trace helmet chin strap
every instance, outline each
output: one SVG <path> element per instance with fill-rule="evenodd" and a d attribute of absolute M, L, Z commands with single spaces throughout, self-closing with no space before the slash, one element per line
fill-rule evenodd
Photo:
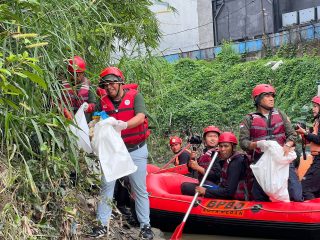
<path fill-rule="evenodd" d="M 260 104 L 257 106 L 259 106 L 264 109 L 268 111 L 272 110 L 274 108 L 272 107 L 267 107 Z"/>

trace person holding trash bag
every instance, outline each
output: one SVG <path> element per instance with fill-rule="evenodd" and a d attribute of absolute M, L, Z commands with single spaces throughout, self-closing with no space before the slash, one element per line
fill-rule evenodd
<path fill-rule="evenodd" d="M 95 104 L 96 100 L 94 92 L 90 91 L 90 81 L 85 77 L 86 65 L 84 59 L 79 56 L 75 56 L 68 60 L 68 65 L 67 70 L 70 81 L 67 79 L 63 79 L 62 84 L 64 93 L 63 94 L 63 100 L 67 107 L 64 108 L 63 111 L 66 118 L 72 119 L 71 111 L 74 115 L 83 103 L 84 105 L 84 109 L 87 122 L 91 121 L 91 114 L 95 109 Z M 66 108 L 70 106 L 70 109 Z"/>
<path fill-rule="evenodd" d="M 319 125 L 320 119 L 319 121 L 320 113 L 320 96 L 316 96 L 312 98 L 312 103 L 313 105 L 312 110 L 314 118 L 313 131 L 309 133 L 303 128 L 299 125 L 297 125 L 297 130 L 295 131 L 299 134 L 304 135 L 304 137 L 310 144 L 310 151 L 312 156 L 314 157 L 313 162 L 302 179 L 303 196 L 305 200 L 308 200 L 320 197 L 320 130 Z"/>
<path fill-rule="evenodd" d="M 148 120 L 146 116 L 146 110 L 144 100 L 142 96 L 136 89 L 131 88 L 123 88 L 125 79 L 123 74 L 119 68 L 115 67 L 106 67 L 100 74 L 100 78 L 99 87 L 105 89 L 107 94 L 102 97 L 100 102 L 96 107 L 96 111 L 104 111 L 110 116 L 118 120 L 114 125 L 115 130 L 121 131 L 121 136 L 134 163 L 138 167 L 136 171 L 128 176 L 133 193 L 135 197 L 135 209 L 138 220 L 140 224 L 140 232 L 139 237 L 142 239 L 153 239 L 154 235 L 151 229 L 149 216 L 150 212 L 148 194 L 146 187 L 147 161 L 148 152 L 146 140 L 150 134 L 148 127 Z M 107 182 L 104 176 L 102 176 L 101 197 L 97 210 L 97 217 L 101 225 L 93 229 L 92 235 L 96 237 L 100 237 L 108 233 L 107 225 L 111 216 L 112 208 L 106 201 L 112 200 L 115 186 L 115 181 Z"/>
<path fill-rule="evenodd" d="M 257 162 L 263 154 L 257 146 L 258 141 L 272 140 L 277 141 L 283 148 L 285 156 L 287 156 L 294 146 L 297 135 L 290 122 L 286 114 L 279 110 L 274 108 L 276 91 L 275 91 L 274 87 L 268 84 L 259 84 L 252 89 L 252 97 L 257 111 L 246 115 L 243 121 L 240 125 L 240 147 L 249 154 L 253 163 Z M 293 163 L 291 163 L 289 169 L 288 190 L 291 201 L 303 201 L 301 184 L 298 179 Z M 270 201 L 268 196 L 263 190 L 255 178 L 254 179 L 252 193 L 254 200 L 259 201 Z"/>
<path fill-rule="evenodd" d="M 223 161 L 223 165 L 221 171 L 221 179 L 219 184 L 217 188 L 206 188 L 197 186 L 196 191 L 201 195 L 208 198 L 228 199 L 243 200 L 250 201 L 251 179 L 252 175 L 250 172 L 248 157 L 244 154 L 240 153 L 236 151 L 236 147 L 238 143 L 236 136 L 231 132 L 223 132 L 219 137 L 219 159 Z"/>
<path fill-rule="evenodd" d="M 200 183 L 211 161 L 213 154 L 217 151 L 218 147 L 218 142 L 219 136 L 221 132 L 219 128 L 215 126 L 209 126 L 203 129 L 203 139 L 205 147 L 201 156 L 196 161 L 196 152 L 194 151 L 191 152 L 190 161 L 188 165 L 192 170 L 198 172 L 198 177 Z M 216 187 L 216 184 L 219 182 L 220 178 L 222 163 L 218 158 L 212 167 L 206 180 L 204 184 L 205 187 Z M 184 182 L 181 186 L 181 190 L 182 194 L 187 195 L 191 195 L 191 196 L 195 194 L 195 187 L 199 185 L 199 184 L 188 182 Z"/>

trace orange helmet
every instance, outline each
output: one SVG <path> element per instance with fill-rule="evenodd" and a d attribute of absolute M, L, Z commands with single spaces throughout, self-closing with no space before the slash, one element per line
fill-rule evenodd
<path fill-rule="evenodd" d="M 255 86 L 252 91 L 252 96 L 254 100 L 257 96 L 258 96 L 263 93 L 273 93 L 275 95 L 276 92 L 272 85 L 266 84 L 260 84 L 256 86 Z"/>
<path fill-rule="evenodd" d="M 219 137 L 218 143 L 232 143 L 236 145 L 238 144 L 238 141 L 235 135 L 231 132 L 226 132 L 222 133 Z"/>
<path fill-rule="evenodd" d="M 77 72 L 84 72 L 86 69 L 86 64 L 84 60 L 84 59 L 79 56 L 74 56 L 73 58 L 68 60 L 68 69 L 67 67 L 68 72 L 72 73 Z"/>
<path fill-rule="evenodd" d="M 312 102 L 320 105 L 320 96 L 316 96 L 312 98 Z"/>
<path fill-rule="evenodd" d="M 212 125 L 210 126 L 209 126 L 203 129 L 203 139 L 207 133 L 210 132 L 216 132 L 218 135 L 218 137 L 221 133 L 220 129 L 217 127 Z"/>
<path fill-rule="evenodd" d="M 123 83 L 125 79 L 123 74 L 121 70 L 119 68 L 115 67 L 111 67 L 113 66 L 109 67 L 108 67 L 102 70 L 102 72 L 100 74 L 101 79 L 108 75 L 114 75 L 121 79 Z"/>
<path fill-rule="evenodd" d="M 181 138 L 177 136 L 172 136 L 174 137 L 170 137 L 170 141 L 169 142 L 170 146 L 177 143 L 182 144 L 182 139 Z"/>

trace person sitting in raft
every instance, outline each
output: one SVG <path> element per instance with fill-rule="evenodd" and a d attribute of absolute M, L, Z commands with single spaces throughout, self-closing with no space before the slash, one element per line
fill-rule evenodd
<path fill-rule="evenodd" d="M 170 137 L 169 143 L 171 150 L 175 155 L 180 153 L 182 150 L 182 140 L 180 137 L 176 136 L 171 136 L 173 137 Z M 174 164 L 175 166 L 185 164 L 189 162 L 190 158 L 190 151 L 188 150 L 184 150 L 180 155 L 175 158 Z"/>
<path fill-rule="evenodd" d="M 201 195 L 208 198 L 228 199 L 245 200 L 249 200 L 250 187 L 248 186 L 251 180 L 247 178 L 253 175 L 248 172 L 252 170 L 248 167 L 248 159 L 247 155 L 240 153 L 236 151 L 236 147 L 238 143 L 236 136 L 231 132 L 225 132 L 220 135 L 219 140 L 219 159 L 224 161 L 221 173 L 221 179 L 218 188 L 208 188 L 196 186 L 196 191 Z"/>
<path fill-rule="evenodd" d="M 198 179 L 200 183 L 204 175 L 206 170 L 210 163 L 213 155 L 218 148 L 218 142 L 219 136 L 221 132 L 219 128 L 215 126 L 209 126 L 203 129 L 203 139 L 205 147 L 203 151 L 203 154 L 199 157 L 197 161 L 195 160 L 196 156 L 196 152 L 194 151 L 191 152 L 191 157 L 190 161 L 188 165 L 190 168 L 198 173 Z M 214 164 L 205 182 L 205 186 L 210 187 L 216 187 L 216 183 L 218 183 L 220 178 L 221 169 L 222 163 L 217 159 Z M 183 195 L 195 195 L 195 188 L 198 184 L 196 183 L 186 182 L 181 184 L 181 191 Z"/>

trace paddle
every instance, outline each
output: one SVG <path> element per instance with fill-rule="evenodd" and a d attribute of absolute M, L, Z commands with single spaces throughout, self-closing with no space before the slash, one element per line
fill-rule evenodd
<path fill-rule="evenodd" d="M 189 144 L 191 143 L 187 144 L 187 146 L 181 150 L 178 154 L 174 155 L 175 156 L 171 159 L 170 160 L 169 162 L 164 165 L 164 166 L 160 168 L 160 170 L 164 169 L 168 166 L 179 156 L 187 149 L 189 148 L 191 144 Z M 157 173 L 156 171 L 155 173 Z"/>
<path fill-rule="evenodd" d="M 196 192 L 190 205 L 181 223 L 176 228 L 170 239 L 173 240 L 179 240 L 181 239 L 183 230 L 188 217 L 198 196 L 199 194 L 200 193 Z M 216 151 L 212 158 L 212 159 L 199 186 L 201 187 L 204 183 L 217 157 L 218 153 L 217 151 Z"/>

